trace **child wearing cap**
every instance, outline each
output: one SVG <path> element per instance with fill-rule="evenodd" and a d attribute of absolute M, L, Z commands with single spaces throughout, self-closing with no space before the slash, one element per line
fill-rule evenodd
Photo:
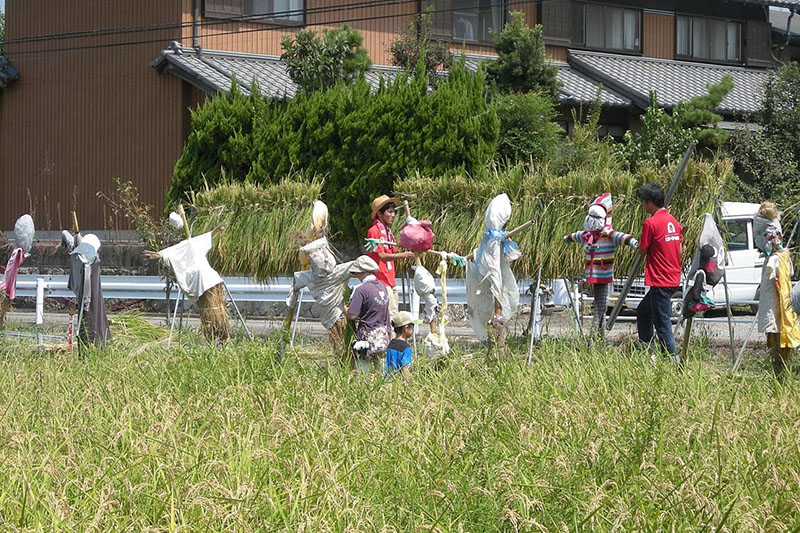
<path fill-rule="evenodd" d="M 400 371 L 406 379 L 410 377 L 409 367 L 412 361 L 412 349 L 407 341 L 414 335 L 414 326 L 422 322 L 419 320 L 414 320 L 412 316 L 409 312 L 403 311 L 395 315 L 392 321 L 395 336 L 390 342 L 386 351 L 386 376 L 389 377 L 394 373 Z"/>

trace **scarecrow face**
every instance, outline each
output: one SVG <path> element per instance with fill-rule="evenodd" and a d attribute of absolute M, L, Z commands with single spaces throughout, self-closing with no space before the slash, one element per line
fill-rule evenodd
<path fill-rule="evenodd" d="M 606 216 L 605 210 L 600 205 L 594 205 L 589 208 L 588 214 L 584 222 L 584 230 L 593 232 L 596 231 L 600 231 L 604 228 Z"/>

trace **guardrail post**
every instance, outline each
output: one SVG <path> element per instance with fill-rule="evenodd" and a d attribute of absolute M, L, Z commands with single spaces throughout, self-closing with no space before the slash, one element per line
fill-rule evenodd
<path fill-rule="evenodd" d="M 45 282 L 43 278 L 39 277 L 36 281 L 36 290 L 35 313 L 35 323 L 38 327 L 43 324 L 43 312 L 44 298 Z"/>

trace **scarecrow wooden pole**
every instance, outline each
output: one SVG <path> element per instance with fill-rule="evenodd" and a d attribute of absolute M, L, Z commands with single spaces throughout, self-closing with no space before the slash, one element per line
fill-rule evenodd
<path fill-rule="evenodd" d="M 76 211 L 72 210 L 71 213 L 73 228 L 73 235 L 77 235 L 80 231 L 78 221 L 77 215 Z"/>
<path fill-rule="evenodd" d="M 635 259 L 622 290 L 617 297 L 617 301 L 609 317 L 606 329 L 611 330 L 621 310 L 630 289 L 636 276 L 638 276 L 644 262 L 644 255 L 638 254 Z M 665 208 L 669 203 L 677 188 L 683 174 L 687 166 L 696 144 L 693 142 L 688 147 L 684 154 L 683 158 L 667 191 L 665 198 Z"/>

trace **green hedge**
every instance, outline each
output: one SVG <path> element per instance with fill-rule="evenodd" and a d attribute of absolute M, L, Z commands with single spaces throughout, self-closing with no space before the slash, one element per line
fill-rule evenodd
<path fill-rule="evenodd" d="M 395 179 L 415 168 L 426 174 L 440 175 L 453 169 L 470 172 L 485 165 L 494 155 L 498 140 L 499 122 L 496 113 L 487 102 L 484 73 L 474 75 L 466 70 L 463 61 L 453 66 L 447 79 L 439 81 L 432 92 L 425 72 L 414 75 L 403 74 L 374 91 L 363 78 L 351 86 L 337 85 L 327 90 L 298 95 L 295 99 L 268 102 L 257 96 L 245 97 L 234 87 L 230 92 L 215 97 L 192 115 L 193 131 L 176 166 L 174 182 L 168 197 L 173 202 L 205 184 L 214 185 L 223 181 L 249 181 L 259 184 L 274 183 L 296 171 L 324 177 L 323 198 L 330 207 L 333 231 L 343 232 L 346 240 L 352 235 L 360 235 L 368 225 L 369 203 L 372 197 L 393 191 Z"/>

